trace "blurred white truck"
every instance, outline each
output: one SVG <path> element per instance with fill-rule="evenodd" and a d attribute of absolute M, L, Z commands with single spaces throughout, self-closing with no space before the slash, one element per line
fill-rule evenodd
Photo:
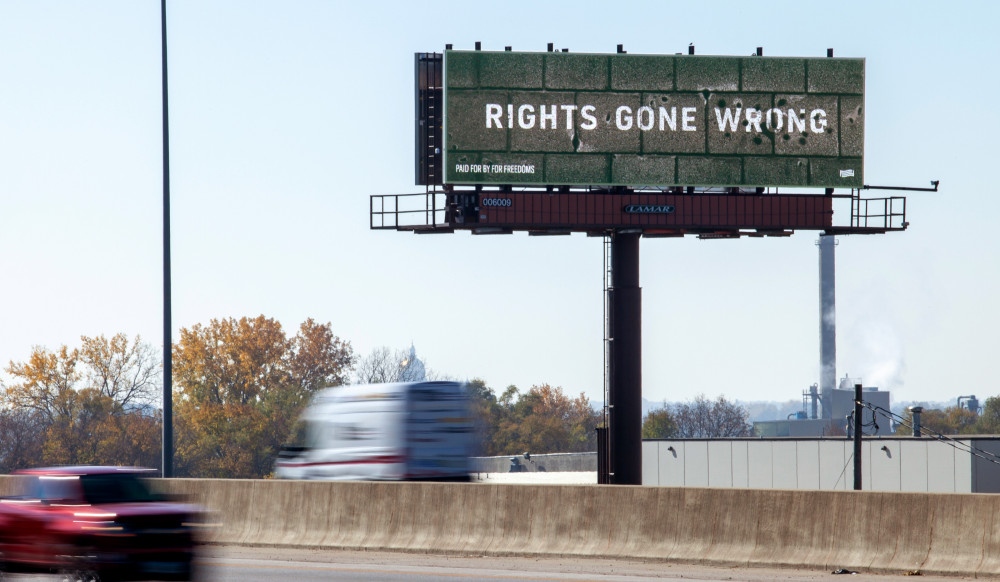
<path fill-rule="evenodd" d="M 281 451 L 275 464 L 275 477 L 287 479 L 374 480 L 451 480 L 466 481 L 470 479 L 470 461 L 474 445 L 474 426 L 464 385 L 456 382 L 424 382 L 344 386 L 323 390 L 317 394 L 294 428 L 291 440 Z"/>

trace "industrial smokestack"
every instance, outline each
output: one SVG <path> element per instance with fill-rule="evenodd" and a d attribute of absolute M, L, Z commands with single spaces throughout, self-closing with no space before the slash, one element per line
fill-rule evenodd
<path fill-rule="evenodd" d="M 832 393 L 836 383 L 836 329 L 835 306 L 835 248 L 837 243 L 834 236 L 821 235 L 817 245 L 819 249 L 820 332 L 820 385 L 822 408 L 822 418 L 827 419 L 831 418 L 832 402 Z"/>

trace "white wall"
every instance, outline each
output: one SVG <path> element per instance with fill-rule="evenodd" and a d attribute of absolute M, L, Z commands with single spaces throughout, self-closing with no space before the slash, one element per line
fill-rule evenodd
<path fill-rule="evenodd" d="M 642 443 L 643 485 L 682 487 L 722 487 L 729 488 L 850 490 L 854 482 L 853 442 L 845 438 L 775 438 L 758 439 L 649 440 Z M 954 442 L 931 439 L 895 438 L 865 439 L 862 445 L 862 486 L 863 490 L 927 492 L 1000 492 L 1000 439 L 966 439 Z M 997 456 L 997 460 L 976 458 L 967 449 L 970 445 Z"/>

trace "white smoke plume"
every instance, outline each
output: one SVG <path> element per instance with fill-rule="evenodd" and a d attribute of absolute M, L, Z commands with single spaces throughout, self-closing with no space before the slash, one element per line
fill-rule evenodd
<path fill-rule="evenodd" d="M 851 355 L 849 361 L 844 361 L 840 366 L 842 376 L 846 369 L 850 371 L 852 377 L 860 375 L 865 386 L 879 388 L 883 390 L 899 390 L 904 386 L 906 368 L 903 342 L 896 328 L 887 322 L 870 320 L 860 323 L 849 335 L 851 344 L 847 350 Z"/>

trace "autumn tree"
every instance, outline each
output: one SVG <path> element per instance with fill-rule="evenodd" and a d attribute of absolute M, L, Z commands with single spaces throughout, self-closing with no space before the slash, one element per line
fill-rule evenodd
<path fill-rule="evenodd" d="M 980 428 L 977 422 L 977 416 L 974 412 L 955 406 L 944 409 L 925 409 L 920 416 L 920 421 L 923 435 L 936 433 L 944 435 L 969 434 L 976 434 Z M 913 419 L 911 410 L 906 409 L 903 413 L 901 423 L 896 433 L 902 436 L 911 436 Z"/>
<path fill-rule="evenodd" d="M 676 436 L 678 431 L 676 419 L 665 402 L 664 405 L 660 408 L 650 410 L 644 417 L 641 430 L 641 437 L 644 439 L 661 439 L 672 438 Z"/>
<path fill-rule="evenodd" d="M 86 385 L 97 390 L 114 401 L 120 409 L 129 410 L 161 400 L 160 362 L 158 353 L 148 344 L 143 343 L 138 336 L 130 343 L 126 335 L 120 333 L 108 339 L 101 335 L 95 338 L 83 337 L 79 357 L 86 369 Z"/>
<path fill-rule="evenodd" d="M 146 467 L 159 467 L 162 460 L 162 409 L 149 409 L 135 410 L 127 414 L 114 415 L 101 425 L 104 429 L 99 434 L 102 450 L 115 450 L 115 460 L 113 464 Z"/>
<path fill-rule="evenodd" d="M 33 410 L 22 408 L 0 408 L 0 474 L 8 474 L 18 469 L 26 468 L 38 463 L 42 456 L 42 450 L 46 428 L 40 415 Z"/>
<path fill-rule="evenodd" d="M 981 413 L 976 421 L 975 430 L 976 434 L 1000 434 L 1000 397 L 994 396 L 986 399 L 983 406 Z"/>
<path fill-rule="evenodd" d="M 155 467 L 159 465 L 158 436 L 161 430 L 159 416 L 151 406 L 159 381 L 158 357 L 154 349 L 136 337 L 131 343 L 123 333 L 108 339 L 103 336 L 81 338 L 82 347 L 71 349 L 65 345 L 54 351 L 35 346 L 27 362 L 11 362 L 5 370 L 15 382 L 0 389 L 0 408 L 3 412 L 2 430 L 10 434 L 19 429 L 25 432 L 14 438 L 0 438 L 0 461 L 9 469 L 41 464 L 136 464 Z"/>
<path fill-rule="evenodd" d="M 483 436 L 483 454 L 490 456 L 514 454 L 520 454 L 526 451 L 536 453 L 585 452 L 596 450 L 596 428 L 601 420 L 601 413 L 594 411 L 585 395 L 581 394 L 576 398 L 568 397 L 561 388 L 545 384 L 534 386 L 524 394 L 519 393 L 515 386 L 508 386 L 499 397 L 480 380 L 475 380 L 469 384 L 472 407 Z"/>
<path fill-rule="evenodd" d="M 572 398 L 566 395 L 561 388 L 543 384 L 531 388 L 518 402 L 515 409 L 522 420 L 522 440 L 525 450 L 532 450 L 550 452 L 584 452 L 596 450 L 596 428 L 601 419 L 600 414 L 593 410 L 588 399 L 581 393 L 578 397 Z"/>
<path fill-rule="evenodd" d="M 354 366 L 356 359 L 349 343 L 343 341 L 333 334 L 330 324 L 318 324 L 310 318 L 301 324 L 298 332 L 291 340 L 291 352 L 290 373 L 297 386 L 306 393 L 310 394 L 327 387 L 343 385 L 349 383 L 349 375 Z"/>
<path fill-rule="evenodd" d="M 15 379 L 15 385 L 4 387 L 3 404 L 12 408 L 31 411 L 40 415 L 46 425 L 50 425 L 58 419 L 69 415 L 65 407 L 69 400 L 63 396 L 79 387 L 80 375 L 77 366 L 79 359 L 79 349 L 69 350 L 68 346 L 62 346 L 56 353 L 39 346 L 33 348 L 28 361 L 23 363 L 12 361 L 6 369 L 7 373 Z"/>
<path fill-rule="evenodd" d="M 474 419 L 475 430 L 480 444 L 480 454 L 491 456 L 496 456 L 494 444 L 497 428 L 501 415 L 501 407 L 495 394 L 482 379 L 475 378 L 466 384 L 466 390 L 469 397 L 471 414 Z"/>
<path fill-rule="evenodd" d="M 343 384 L 348 377 L 355 361 L 351 346 L 334 335 L 329 324 L 318 324 L 310 318 L 301 324 L 296 335 L 288 338 L 279 321 L 261 316 L 254 318 L 212 320 L 208 325 L 182 329 L 173 355 L 176 446 L 176 467 L 178 474 L 202 477 L 257 478 L 269 475 L 278 450 L 286 438 L 297 415 L 316 391 Z"/>
<path fill-rule="evenodd" d="M 749 412 L 744 408 L 727 400 L 721 395 L 714 401 L 710 401 L 703 395 L 698 395 L 693 402 L 676 404 L 672 410 L 676 423 L 677 431 L 676 436 L 682 438 L 724 438 L 752 436 L 752 425 L 749 421 Z"/>
<path fill-rule="evenodd" d="M 84 464 L 107 464 L 101 436 L 111 428 L 106 425 L 114 413 L 115 401 L 93 388 L 64 391 L 58 398 L 60 409 L 65 411 L 65 415 L 60 415 L 48 428 L 46 441 L 43 448 L 43 455 L 47 464 L 71 465 Z"/>

